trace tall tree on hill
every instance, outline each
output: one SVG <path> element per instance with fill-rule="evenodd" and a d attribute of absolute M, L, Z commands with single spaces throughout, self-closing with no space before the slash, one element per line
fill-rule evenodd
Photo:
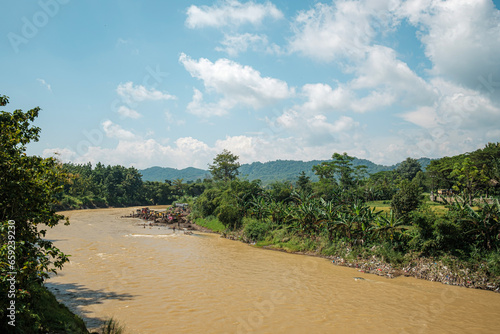
<path fill-rule="evenodd" d="M 222 153 L 218 154 L 213 160 L 213 164 L 209 165 L 209 169 L 214 179 L 214 180 L 218 180 L 227 181 L 233 180 L 237 177 L 238 173 L 238 168 L 242 165 L 238 162 L 239 156 L 232 154 L 229 150 L 224 149 Z"/>
<path fill-rule="evenodd" d="M 343 154 L 335 153 L 332 156 L 332 161 L 326 162 L 322 162 L 321 164 L 313 166 L 312 170 L 322 179 L 327 179 L 331 180 L 337 178 L 341 186 L 345 189 L 349 188 L 354 185 L 355 181 L 354 175 L 355 173 L 352 162 L 355 158 L 348 155 L 344 152 Z M 363 170 L 366 169 L 366 166 L 358 166 L 358 170 L 361 176 Z"/>
<path fill-rule="evenodd" d="M 402 180 L 406 180 L 411 181 L 416 176 L 418 172 L 422 170 L 421 167 L 420 163 L 415 159 L 409 157 L 399 165 L 396 169 L 396 173 Z"/>

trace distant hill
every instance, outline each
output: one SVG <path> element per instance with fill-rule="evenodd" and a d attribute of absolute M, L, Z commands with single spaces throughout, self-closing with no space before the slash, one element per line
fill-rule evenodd
<path fill-rule="evenodd" d="M 184 182 L 191 181 L 195 181 L 198 179 L 204 179 L 205 177 L 210 175 L 209 171 L 191 167 L 179 170 L 174 168 L 162 167 L 155 166 L 142 170 L 138 170 L 142 175 L 143 181 L 158 181 L 163 182 L 166 180 L 170 180 L 183 179 Z"/>
<path fill-rule="evenodd" d="M 296 161 L 292 160 L 278 160 L 263 163 L 257 162 L 249 164 L 244 164 L 239 168 L 240 177 L 248 178 L 250 180 L 260 179 L 265 184 L 280 180 L 284 180 L 295 181 L 300 173 L 304 171 L 313 181 L 317 180 L 317 176 L 312 172 L 312 167 L 319 164 L 324 161 L 332 161 L 330 160 Z M 203 179 L 210 176 L 210 171 L 191 167 L 179 170 L 178 169 L 163 167 L 152 167 L 140 171 L 143 181 L 160 181 L 181 179 L 185 182 L 190 181 L 195 181 L 198 179 Z M 390 166 L 379 165 L 365 159 L 355 159 L 352 166 L 365 165 L 369 174 L 373 174 L 382 171 L 387 171 L 394 170 L 400 163 Z M 417 159 L 421 165 L 423 170 L 429 165 L 431 159 L 425 158 Z"/>

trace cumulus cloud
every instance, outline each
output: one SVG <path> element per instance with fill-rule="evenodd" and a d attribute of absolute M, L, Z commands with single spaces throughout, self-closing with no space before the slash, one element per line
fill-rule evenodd
<path fill-rule="evenodd" d="M 282 19 L 283 13 L 277 9 L 275 5 L 269 2 L 261 4 L 251 1 L 244 3 L 234 0 L 225 0 L 210 6 L 203 6 L 199 7 L 195 5 L 191 5 L 187 10 L 187 18 L 185 23 L 187 27 L 192 28 L 214 27 L 218 28 L 226 26 L 239 26 L 245 24 L 260 25 L 265 18 Z"/>
<path fill-rule="evenodd" d="M 433 63 L 432 73 L 474 88 L 482 85 L 478 78 L 487 78 L 491 73 L 500 80 L 500 12 L 491 0 L 477 0 L 473 1 L 463 0 L 450 1 L 434 0 L 419 1 L 413 0 L 402 3 L 397 12 L 401 17 L 407 17 L 411 23 L 420 28 L 419 36 L 425 48 L 425 54 Z"/>
<path fill-rule="evenodd" d="M 120 106 L 117 111 L 120 115 L 126 118 L 130 118 L 135 119 L 141 118 L 142 116 L 141 114 L 134 110 L 125 106 Z"/>
<path fill-rule="evenodd" d="M 316 84 L 307 84 L 302 87 L 302 93 L 308 100 L 303 104 L 302 109 L 313 112 L 317 112 L 333 110 L 336 111 L 347 109 L 354 96 L 353 92 L 349 89 L 340 84 L 335 90 L 330 85 L 320 83 Z"/>
<path fill-rule="evenodd" d="M 441 79 L 435 79 L 430 81 L 439 94 L 439 99 L 431 106 L 421 106 L 400 115 L 406 121 L 416 125 L 417 129 L 404 135 L 409 136 L 409 146 L 413 145 L 416 152 L 421 152 L 421 156 L 436 157 L 454 155 L 479 148 L 492 139 L 491 135 L 497 134 L 497 121 L 500 117 L 500 106 L 492 101 L 490 97 L 478 91 L 460 86 L 452 82 Z"/>
<path fill-rule="evenodd" d="M 233 108 L 233 104 L 228 101 L 223 99 L 216 103 L 208 103 L 204 102 L 203 97 L 203 93 L 198 90 L 199 89 L 194 88 L 194 92 L 192 100 L 187 107 L 187 111 L 192 114 L 202 117 L 221 116 L 226 115 L 229 109 Z"/>
<path fill-rule="evenodd" d="M 125 101 L 130 102 L 138 102 L 152 100 L 169 100 L 176 99 L 176 97 L 167 93 L 161 92 L 155 89 L 148 90 L 147 88 L 141 85 L 134 85 L 133 82 L 127 82 L 123 84 L 119 84 L 116 90 L 117 94 L 122 97 Z"/>
<path fill-rule="evenodd" d="M 302 11 L 295 17 L 292 25 L 294 34 L 290 41 L 289 46 L 290 52 L 298 52 L 306 56 L 320 61 L 329 62 L 339 59 L 359 60 L 364 58 L 365 51 L 371 44 L 380 29 L 384 30 L 391 27 L 395 22 L 391 11 L 396 7 L 396 1 L 349 1 L 337 1 L 331 5 L 321 3 L 317 3 L 313 9 Z"/>
<path fill-rule="evenodd" d="M 121 140 L 131 140 L 136 139 L 136 136 L 131 132 L 127 130 L 124 130 L 120 125 L 116 124 L 109 120 L 107 120 L 102 122 L 102 125 L 105 135 L 110 138 L 115 138 Z"/>
<path fill-rule="evenodd" d="M 500 107 L 493 102 L 489 97 L 475 90 L 463 87 L 442 79 L 435 79 L 432 82 L 436 90 L 438 90 L 440 97 L 431 107 L 420 107 L 415 110 L 402 114 L 403 119 L 425 128 L 430 129 L 437 127 L 442 127 L 444 132 L 452 129 L 469 130 L 476 130 L 479 137 L 488 129 L 493 129 L 497 128 L 497 122 L 493 121 L 500 119 Z"/>
<path fill-rule="evenodd" d="M 305 103 L 299 107 L 303 111 L 308 113 L 327 112 L 333 111 L 336 112 L 346 112 L 351 111 L 361 113 L 382 108 L 390 105 L 395 102 L 395 95 L 387 91 L 380 91 L 374 90 L 365 96 L 359 97 L 355 90 L 351 89 L 348 84 L 344 85 L 340 85 L 335 89 L 326 84 L 307 84 L 302 87 L 302 93 L 308 99 Z"/>
<path fill-rule="evenodd" d="M 294 93 L 294 89 L 288 87 L 287 83 L 278 79 L 267 77 L 262 77 L 260 72 L 249 66 L 243 66 L 233 61 L 226 59 L 220 59 L 213 63 L 209 60 L 204 58 L 197 60 L 192 59 L 185 54 L 181 54 L 179 60 L 190 74 L 196 78 L 202 80 L 207 91 L 213 91 L 222 95 L 224 100 L 221 105 L 232 107 L 238 104 L 248 105 L 256 109 L 271 105 L 281 100 L 291 97 Z M 201 95 L 195 92 L 195 98 L 199 99 Z"/>
<path fill-rule="evenodd" d="M 329 142 L 337 142 L 341 139 L 351 136 L 352 131 L 359 127 L 359 123 L 355 121 L 350 117 L 344 116 L 340 116 L 337 120 L 330 122 L 326 115 L 318 113 L 313 115 L 302 113 L 296 110 L 291 109 L 286 111 L 273 122 L 276 124 L 271 124 L 276 128 L 282 128 L 286 133 L 291 134 L 295 137 L 303 139 L 309 145 L 322 145 Z"/>
<path fill-rule="evenodd" d="M 407 105 L 418 104 L 428 104 L 433 102 L 436 97 L 435 91 L 427 82 L 410 69 L 408 65 L 402 61 L 398 59 L 394 50 L 388 47 L 376 45 L 367 49 L 367 58 L 356 70 L 358 76 L 349 85 L 354 89 L 375 89 L 379 88 L 383 89 L 386 93 L 398 96 L 399 100 Z"/>

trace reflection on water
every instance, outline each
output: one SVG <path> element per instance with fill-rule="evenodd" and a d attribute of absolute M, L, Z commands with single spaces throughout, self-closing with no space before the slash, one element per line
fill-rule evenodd
<path fill-rule="evenodd" d="M 131 333 L 470 333 L 496 333 L 500 327 L 500 294 L 451 286 L 403 277 L 391 280 L 358 272 L 354 269 L 335 266 L 323 259 L 263 250 L 208 234 L 185 235 L 181 232 L 174 233 L 166 228 L 137 226 L 138 220 L 118 218 L 132 209 L 106 209 L 67 212 L 71 222 L 70 226 L 59 226 L 48 232 L 48 238 L 54 239 L 57 247 L 71 255 L 71 261 L 60 274 L 50 279 L 47 285 L 54 293 L 82 317 L 90 327 L 96 327 L 102 319 L 112 317 L 124 324 Z"/>

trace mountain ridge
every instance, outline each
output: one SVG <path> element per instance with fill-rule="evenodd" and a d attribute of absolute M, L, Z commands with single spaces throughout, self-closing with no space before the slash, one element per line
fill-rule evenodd
<path fill-rule="evenodd" d="M 312 166 L 317 165 L 323 162 L 333 161 L 331 160 L 313 160 L 309 161 L 291 160 L 276 160 L 267 162 L 255 162 L 248 164 L 242 164 L 239 170 L 240 177 L 248 178 L 251 181 L 259 178 L 265 184 L 277 181 L 282 181 L 286 180 L 295 181 L 302 171 L 313 180 L 317 180 L 317 176 L 312 171 Z M 143 181 L 158 181 L 163 182 L 167 180 L 183 179 L 184 183 L 210 177 L 210 171 L 192 167 L 181 169 L 166 167 L 153 166 L 139 171 L 142 175 Z M 366 165 L 368 174 L 373 174 L 382 171 L 388 171 L 396 169 L 400 163 L 389 166 L 376 164 L 368 160 L 355 158 L 353 161 L 353 166 Z M 427 158 L 421 158 L 416 160 L 421 164 L 423 171 L 429 164 L 431 159 Z"/>

